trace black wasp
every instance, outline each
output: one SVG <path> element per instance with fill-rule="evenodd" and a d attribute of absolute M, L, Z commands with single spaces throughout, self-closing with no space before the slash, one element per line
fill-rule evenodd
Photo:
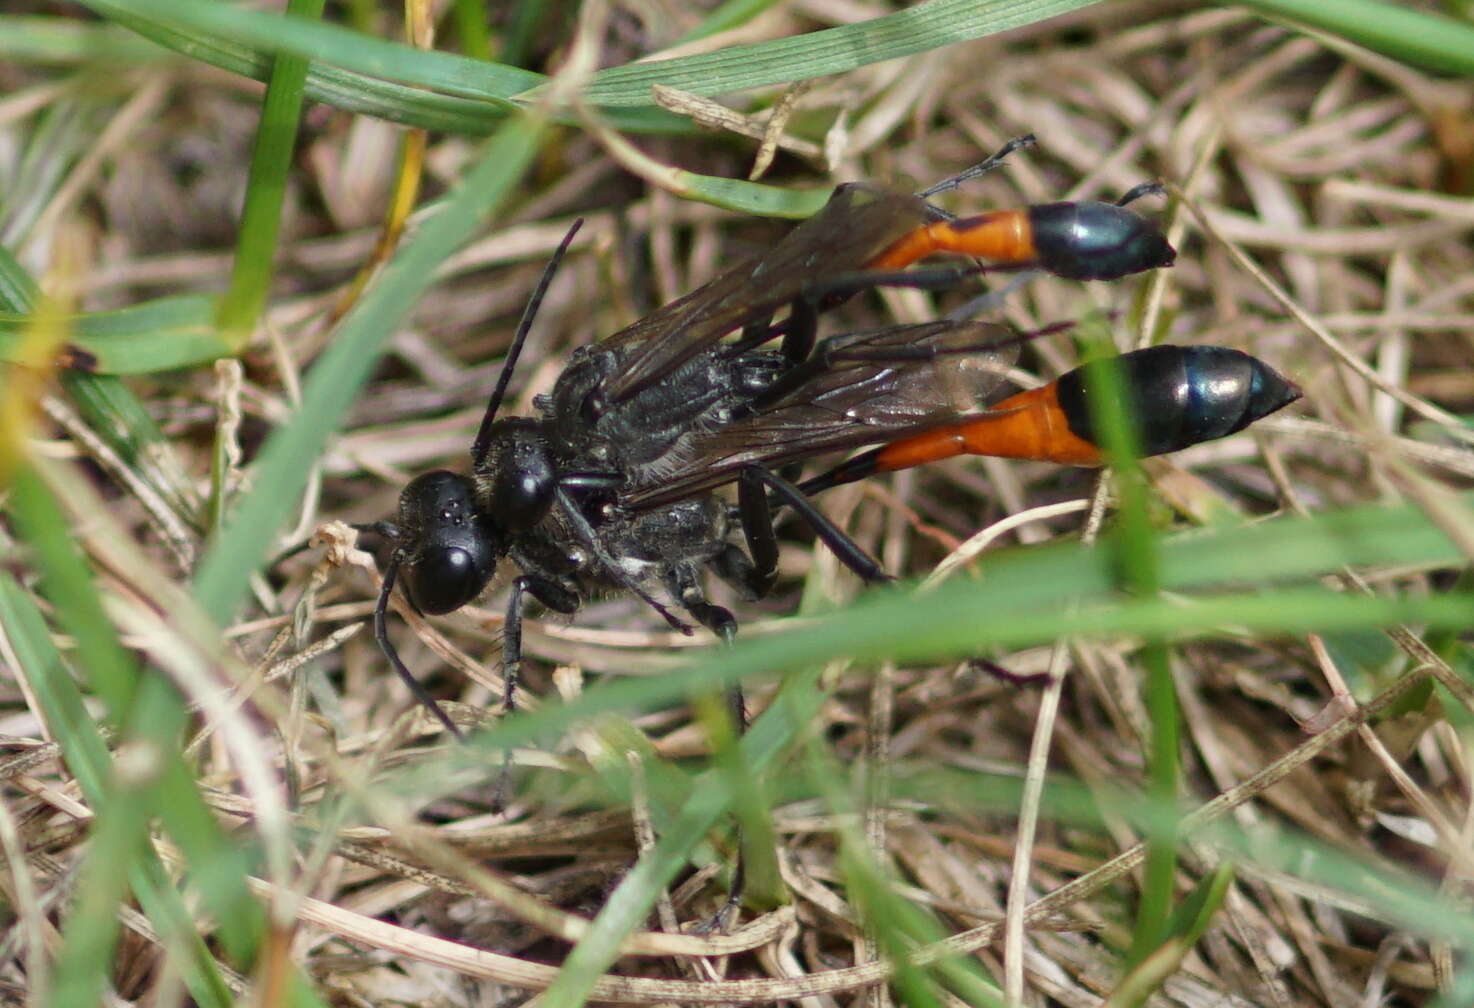
<path fill-rule="evenodd" d="M 578 225 L 565 237 L 527 308 L 471 449 L 471 476 L 437 469 L 404 487 L 395 521 L 374 526 L 394 539 L 374 617 L 377 640 L 400 677 L 452 734 L 461 732 L 404 667 L 388 637 L 385 624 L 391 593 L 401 579 L 411 605 L 429 615 L 451 612 L 481 595 L 503 557 L 519 568 L 508 595 L 503 643 L 507 709 L 514 709 L 521 653 L 521 623 L 529 597 L 556 613 L 571 614 L 590 596 L 616 590 L 634 592 L 680 631 L 691 632 L 683 616 L 731 642 L 738 624 L 730 611 L 709 601 L 702 582 L 709 571 L 749 598 L 767 594 L 777 577 L 774 507 L 788 505 L 844 563 L 868 584 L 887 579 L 879 564 L 813 505 L 808 494 L 867 474 L 965 451 L 1098 465 L 1079 371 L 987 410 L 982 406 L 1022 337 L 1004 325 L 954 319 L 818 338 L 821 313 L 860 291 L 883 285 L 952 288 L 977 269 L 901 271 L 940 250 L 1079 279 L 1111 279 L 1173 263 L 1174 251 L 1154 224 L 1118 203 L 1055 203 L 956 219 L 925 198 L 956 183 L 952 179 L 917 196 L 862 182 L 839 186 L 823 209 L 767 251 L 594 345 L 576 351 L 533 417 L 497 417 L 533 314 Z M 1153 455 L 1230 433 L 1294 400 L 1299 390 L 1262 363 L 1233 349 L 1160 347 L 1125 355 L 1123 372 Z M 881 446 L 799 486 L 778 474 L 786 464 L 865 446 Z M 967 176 L 994 165 L 1024 139 L 1012 143 Z M 715 491 L 735 482 L 736 508 Z M 734 716 L 746 722 L 739 697 Z"/>

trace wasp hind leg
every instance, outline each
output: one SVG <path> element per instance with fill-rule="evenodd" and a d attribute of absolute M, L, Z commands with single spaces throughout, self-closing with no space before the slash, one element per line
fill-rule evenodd
<path fill-rule="evenodd" d="M 1123 207 L 1143 197 L 1157 195 L 1165 195 L 1166 191 L 1164 184 L 1156 180 L 1151 180 L 1136 185 L 1115 201 L 1115 205 Z"/>
<path fill-rule="evenodd" d="M 681 562 L 671 567 L 666 574 L 666 587 L 697 623 L 705 627 L 722 640 L 724 645 L 731 645 L 736 637 L 737 621 L 729 609 L 709 602 L 702 588 L 696 567 Z M 735 834 L 737 856 L 727 897 L 722 906 L 710 919 L 696 929 L 699 934 L 724 930 L 728 920 L 741 904 L 746 885 L 746 858 L 743 852 L 743 835 L 739 824 Z M 744 734 L 749 725 L 744 693 L 739 685 L 735 684 L 726 691 L 730 716 L 739 735 Z M 727 567 L 735 561 L 725 550 L 715 568 L 725 578 Z"/>
<path fill-rule="evenodd" d="M 894 580 L 858 543 L 826 517 L 813 503 L 804 489 L 763 467 L 754 465 L 744 469 L 739 479 L 739 509 L 748 544 L 755 562 L 754 578 L 765 579 L 769 585 L 776 577 L 777 543 L 772 520 L 773 507 L 778 504 L 787 505 L 812 528 L 816 535 L 842 563 L 869 585 L 885 584 Z M 974 656 L 967 661 L 971 667 L 1014 686 L 1034 685 L 1048 680 L 1048 674 L 1017 674 L 988 659 Z M 768 497 L 769 489 L 773 494 L 773 500 Z"/>
<path fill-rule="evenodd" d="M 958 188 L 963 184 L 1001 166 L 1009 155 L 1020 149 L 1034 146 L 1037 141 L 1034 134 L 1027 134 L 1009 140 L 995 153 L 986 159 L 956 174 L 943 179 L 917 194 L 921 199 L 928 199 L 935 195 Z M 933 208 L 940 218 L 945 219 L 952 216 L 937 208 Z"/>
<path fill-rule="evenodd" d="M 773 525 L 773 503 L 788 505 L 812 530 L 837 559 L 869 585 L 883 584 L 894 580 L 863 548 L 819 510 L 800 488 L 764 466 L 750 465 L 742 470 L 738 480 L 739 512 L 746 540 L 756 568 L 754 577 L 770 585 L 777 575 L 778 547 Z M 777 501 L 769 501 L 769 490 Z"/>

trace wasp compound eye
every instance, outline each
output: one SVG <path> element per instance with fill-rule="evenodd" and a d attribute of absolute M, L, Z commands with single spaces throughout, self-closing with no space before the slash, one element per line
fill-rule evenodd
<path fill-rule="evenodd" d="M 475 509 L 474 485 L 468 478 L 442 469 L 419 476 L 406 486 L 400 497 L 398 523 L 404 531 L 406 541 L 416 545 L 404 560 L 403 573 L 407 593 L 420 611 L 430 614 L 448 613 L 473 600 L 485 587 L 494 572 L 500 552 L 497 541 Z"/>
<path fill-rule="evenodd" d="M 460 547 L 428 547 L 423 556 L 408 563 L 405 570 L 406 583 L 413 601 L 422 612 L 429 614 L 441 614 L 453 611 L 475 599 L 489 580 L 488 574 L 482 571 L 473 552 Z"/>
<path fill-rule="evenodd" d="M 1155 268 L 1170 266 L 1175 260 L 1175 251 L 1153 222 L 1126 208 L 1102 202 L 1065 202 L 1032 206 L 1028 211 L 1034 247 L 1041 268 L 1064 278 L 1082 280 L 1111 279 Z"/>

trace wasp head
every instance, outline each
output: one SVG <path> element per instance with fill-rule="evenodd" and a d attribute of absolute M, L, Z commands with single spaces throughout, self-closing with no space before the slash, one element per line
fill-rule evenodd
<path fill-rule="evenodd" d="M 468 477 L 440 469 L 415 478 L 401 491 L 397 522 L 404 540 L 401 568 L 408 597 L 421 612 L 429 614 L 448 613 L 474 600 L 488 584 L 506 548 L 503 536 L 477 507 L 474 484 Z"/>

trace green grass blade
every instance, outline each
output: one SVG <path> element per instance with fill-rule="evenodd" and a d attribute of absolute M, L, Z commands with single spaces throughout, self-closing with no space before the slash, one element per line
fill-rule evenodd
<path fill-rule="evenodd" d="M 1333 3 L 1322 0 L 1247 0 L 1246 6 L 1268 16 L 1282 18 L 1327 31 L 1408 64 L 1443 73 L 1474 77 L 1474 25 L 1404 4 L 1362 0 L 1337 0 Z"/>
<path fill-rule="evenodd" d="M 37 15 L 0 16 L 0 58 L 14 64 L 44 64 L 67 65 L 82 63 L 95 68 L 106 66 L 110 62 L 121 64 L 133 64 L 165 57 L 166 53 L 137 36 L 113 26 L 80 22 L 76 20 Z"/>
<path fill-rule="evenodd" d="M 0 244 L 0 306 L 14 313 L 28 313 L 34 304 L 37 294 L 36 285 L 28 273 L 18 262 L 8 248 Z M 4 330 L 0 328 L 0 359 L 10 359 L 3 356 L 6 345 Z"/>
<path fill-rule="evenodd" d="M 791 219 L 805 219 L 820 210 L 830 197 L 833 189 L 789 189 L 736 179 L 702 175 L 684 170 L 674 170 L 669 173 L 669 189 L 681 198 L 709 204 L 745 214 Z"/>
<path fill-rule="evenodd" d="M 1008 593 L 971 587 L 952 593 L 931 593 L 915 598 L 897 592 L 866 599 L 841 613 L 805 625 L 802 630 L 743 643 L 730 651 L 657 678 L 602 682 L 568 705 L 513 718 L 485 733 L 486 745 L 498 748 L 532 741 L 607 709 L 648 709 L 675 702 L 695 691 L 708 691 L 744 679 L 762 680 L 778 670 L 855 654 L 877 662 L 886 658 L 918 662 L 971 653 L 990 646 L 1019 647 L 1048 642 L 1067 633 L 1106 638 L 1169 633 L 1185 637 L 1218 634 L 1225 625 L 1266 633 L 1302 633 L 1324 628 L 1391 625 L 1415 620 L 1438 626 L 1462 626 L 1474 621 L 1474 596 L 1444 596 L 1404 599 L 1352 597 L 1317 588 L 1214 596 L 1210 604 L 1186 607 L 1179 601 L 1133 600 L 1068 614 L 1031 612 L 1006 606 L 987 611 Z"/>
<path fill-rule="evenodd" d="M 50 732 L 63 748 L 69 768 L 89 799 L 101 794 L 110 771 L 108 752 L 71 674 L 53 643 L 44 619 L 31 596 L 6 572 L 0 570 L 0 618 L 20 665 L 16 675 L 25 674 L 27 684 L 36 696 Z"/>
<path fill-rule="evenodd" d="M 88 6 L 104 16 L 121 20 L 123 15 L 147 19 L 178 34 L 209 41 L 227 39 L 263 55 L 291 56 L 375 78 L 426 87 L 451 95 L 488 101 L 499 100 L 511 110 L 508 98 L 546 81 L 544 76 L 501 64 L 488 63 L 434 50 L 421 50 L 401 43 L 375 38 L 349 29 L 230 5 L 186 0 L 89 0 Z"/>
<path fill-rule="evenodd" d="M 1148 490 L 1139 459 L 1140 434 L 1117 356 L 1103 356 L 1086 365 L 1092 428 L 1097 431 L 1111 467 L 1119 503 L 1116 518 L 1105 542 L 1116 555 L 1122 590 L 1140 599 L 1159 595 L 1161 578 L 1157 544 L 1148 509 Z M 1179 785 L 1179 711 L 1166 643 L 1159 638 L 1150 638 L 1143 647 L 1142 662 L 1146 671 L 1145 696 L 1151 727 L 1148 769 L 1150 793 L 1161 802 L 1175 800 Z M 1139 962 L 1164 942 L 1172 909 L 1177 857 L 1177 837 L 1169 830 L 1150 837 L 1131 949 L 1126 960 L 1131 964 Z"/>
<path fill-rule="evenodd" d="M 730 805 L 734 796 L 722 783 L 722 771 L 713 770 L 697 785 L 674 825 L 664 832 L 655 848 L 626 875 L 597 916 L 584 939 L 572 950 L 556 980 L 544 993 L 540 1003 L 546 1006 L 582 1006 L 593 984 L 617 957 L 621 939 L 645 920 L 658 895 L 685 862 L 686 856 Z M 823 695 L 815 688 L 816 674 L 808 671 L 794 678 L 740 741 L 741 759 L 753 774 L 761 773 L 809 723 L 818 711 Z"/>
<path fill-rule="evenodd" d="M 185 714 L 176 694 L 158 676 L 143 680 L 131 656 L 121 648 L 63 518 L 64 511 L 33 470 L 22 468 L 11 486 L 9 509 L 42 574 L 42 586 L 63 626 L 73 635 L 87 683 L 105 699 L 111 718 L 124 734 L 122 751 L 130 755 L 139 777 L 120 785 L 91 715 L 86 712 L 80 693 L 54 652 L 31 647 L 28 672 L 47 719 L 99 819 L 100 839 L 93 841 L 84 875 L 87 897 L 70 916 L 58 960 L 53 1005 L 93 1003 L 111 964 L 110 950 L 118 935 L 117 909 L 132 877 L 139 899 L 147 897 L 164 917 L 154 919 L 162 934 L 191 947 L 186 977 L 201 1003 L 224 1004 L 209 992 L 224 989 L 213 963 L 192 931 L 169 927 L 168 921 L 189 919 L 173 889 L 147 883 L 149 865 L 157 866 L 147 842 L 150 821 L 160 814 L 168 825 L 184 813 L 204 814 L 211 831 L 202 864 L 239 857 L 240 844 L 226 842 L 204 805 L 177 753 L 177 739 Z M 244 883 L 244 872 L 237 872 L 200 892 L 222 922 L 221 935 L 229 949 L 244 959 L 254 945 L 258 911 Z M 8 590 L 7 627 L 22 626 L 25 639 L 36 640 L 34 620 L 26 617 L 30 604 Z"/>
<path fill-rule="evenodd" d="M 290 54 L 354 76 L 320 79 L 335 86 L 315 94 L 310 76 L 308 94 L 348 108 L 404 122 L 417 122 L 418 112 L 407 107 L 412 94 L 380 91 L 378 112 L 359 101 L 347 106 L 355 80 L 364 92 L 370 80 L 429 88 L 448 97 L 494 103 L 486 114 L 505 115 L 513 103 L 533 100 L 547 78 L 518 68 L 384 41 L 332 25 L 291 22 L 281 16 L 234 6 L 185 0 L 88 0 L 92 9 L 166 46 L 234 71 L 264 78 L 266 54 Z M 932 0 L 871 21 L 717 52 L 611 68 L 596 75 L 589 92 L 590 101 L 603 106 L 617 129 L 690 132 L 691 124 L 654 106 L 650 85 L 659 82 L 709 96 L 837 73 L 1018 27 L 1088 5 L 1093 0 Z M 478 123 L 471 107 L 437 104 L 441 128 L 447 128 L 447 111 L 467 113 L 466 132 L 485 132 L 485 114 Z"/>
<path fill-rule="evenodd" d="M 1137 964 L 1126 974 L 1103 1008 L 1134 1008 L 1145 1003 L 1180 966 L 1183 961 L 1217 914 L 1234 874 L 1231 862 L 1220 863 L 1213 873 L 1200 882 L 1168 922 L 1162 943 L 1140 956 Z"/>
<path fill-rule="evenodd" d="M 670 60 L 634 63 L 598 72 L 585 97 L 594 104 L 609 107 L 651 105 L 651 85 L 658 83 L 706 96 L 711 96 L 845 72 L 873 63 L 914 54 L 1012 29 L 1087 6 L 1095 0 L 930 0 L 872 20 L 766 42 L 729 47 L 714 52 Z"/>
<path fill-rule="evenodd" d="M 308 98 L 346 111 L 431 130 L 475 136 L 490 135 L 504 120 L 511 105 L 492 96 L 469 98 L 432 92 L 416 86 L 375 78 L 361 72 L 314 64 L 308 73 L 304 92 Z M 129 5 L 113 3 L 102 13 L 157 45 L 205 63 L 264 82 L 270 77 L 272 49 L 259 49 L 223 33 L 179 30 L 167 15 L 153 16 L 133 10 Z M 609 117 L 620 128 L 645 132 L 688 133 L 694 129 L 688 121 L 659 109 L 614 110 Z M 280 22 L 277 15 L 246 11 L 250 15 Z"/>
<path fill-rule="evenodd" d="M 287 178 L 295 153 L 308 61 L 298 56 L 280 55 L 275 59 L 263 106 L 252 156 L 247 192 L 238 236 L 230 286 L 220 302 L 217 322 L 228 345 L 237 353 L 250 336 L 270 289 Z M 290 0 L 288 16 L 314 22 L 321 17 L 325 0 Z"/>
<path fill-rule="evenodd" d="M 188 294 L 160 298 L 109 311 L 77 314 L 66 321 L 72 336 L 65 352 L 71 367 L 79 371 L 118 375 L 134 375 L 197 366 L 231 353 L 215 324 L 216 299 L 205 295 Z M 30 315 L 17 311 L 0 312 L 0 360 L 14 361 Z"/>
<path fill-rule="evenodd" d="M 295 154 L 308 61 L 298 56 L 280 55 L 275 57 L 257 131 L 229 288 L 221 299 L 216 321 L 223 340 L 237 355 L 249 340 L 265 304 L 271 284 L 288 176 Z M 209 528 L 214 531 L 224 520 L 229 503 L 227 486 L 231 445 L 223 442 L 230 436 L 218 428 L 211 463 L 211 488 L 207 510 Z M 289 0 L 287 15 L 308 22 L 320 19 L 325 0 Z"/>
<path fill-rule="evenodd" d="M 42 576 L 42 589 L 55 608 L 58 621 L 74 638 L 78 661 L 87 671 L 87 681 L 104 699 L 118 729 L 123 727 L 123 719 L 133 706 L 142 674 L 131 654 L 122 647 L 106 614 L 64 517 L 65 513 L 32 469 L 23 466 L 11 484 L 8 508 L 23 539 L 31 545 Z"/>
<path fill-rule="evenodd" d="M 1193 604 L 1183 599 L 1126 599 L 1110 594 L 1109 557 L 1101 550 L 1065 544 L 998 555 L 986 581 L 949 584 L 933 592 L 875 591 L 834 615 L 805 622 L 801 629 L 760 639 L 746 639 L 697 663 L 657 677 L 602 681 L 571 702 L 512 717 L 476 737 L 479 743 L 464 755 L 465 769 L 484 773 L 489 753 L 561 733 L 578 720 L 614 710 L 656 709 L 740 680 L 758 680 L 844 656 L 917 661 L 971 654 L 992 646 L 1016 647 L 1051 642 L 1061 636 L 1117 638 L 1147 635 L 1187 637 L 1221 633 L 1225 625 L 1251 632 L 1291 634 L 1348 627 L 1367 628 L 1410 622 L 1459 627 L 1474 624 L 1474 597 L 1467 594 L 1401 598 L 1352 596 L 1318 587 L 1270 588 L 1257 578 L 1258 587 L 1234 593 L 1220 592 Z M 1213 586 L 1234 563 L 1223 554 L 1238 552 L 1255 557 L 1271 578 L 1316 578 L 1345 564 L 1411 563 L 1456 564 L 1460 551 L 1445 538 L 1431 555 L 1423 551 L 1440 535 L 1418 542 L 1428 526 L 1409 509 L 1356 509 L 1327 519 L 1284 519 L 1245 529 L 1175 537 L 1162 542 L 1164 586 L 1179 591 Z M 406 777 L 405 786 L 420 797 L 460 783 L 436 771 L 424 777 Z M 1318 537 L 1340 552 L 1325 559 L 1313 548 L 1300 555 L 1273 545 L 1282 535 L 1314 546 Z M 1089 595 L 1075 612 L 1067 603 Z M 1102 585 L 1094 594 L 1086 587 L 1094 578 Z"/>
<path fill-rule="evenodd" d="M 453 0 L 452 15 L 462 51 L 467 57 L 483 61 L 491 61 L 493 57 L 489 26 L 491 14 L 483 0 Z"/>
<path fill-rule="evenodd" d="M 119 867 L 136 865 L 148 850 L 148 829 L 151 806 L 148 782 L 119 775 L 126 783 L 115 782 L 108 788 L 111 800 L 97 813 L 79 881 L 77 902 L 68 916 L 63 941 L 55 961 L 50 1005 L 57 1008 L 100 1003 L 108 982 L 108 975 L 120 932 L 117 909 L 126 902 L 130 872 Z"/>
<path fill-rule="evenodd" d="M 331 346 L 314 365 L 306 381 L 302 406 L 293 420 L 270 438 L 256 467 L 254 485 L 203 559 L 196 580 L 197 597 L 205 610 L 217 622 L 226 623 L 243 596 L 249 576 L 270 547 L 277 532 L 304 487 L 310 466 L 339 424 L 396 326 L 433 282 L 436 266 L 469 238 L 518 181 L 535 152 L 540 129 L 533 121 L 519 117 L 510 122 L 487 144 L 478 161 L 432 216 L 423 222 L 343 322 Z"/>

